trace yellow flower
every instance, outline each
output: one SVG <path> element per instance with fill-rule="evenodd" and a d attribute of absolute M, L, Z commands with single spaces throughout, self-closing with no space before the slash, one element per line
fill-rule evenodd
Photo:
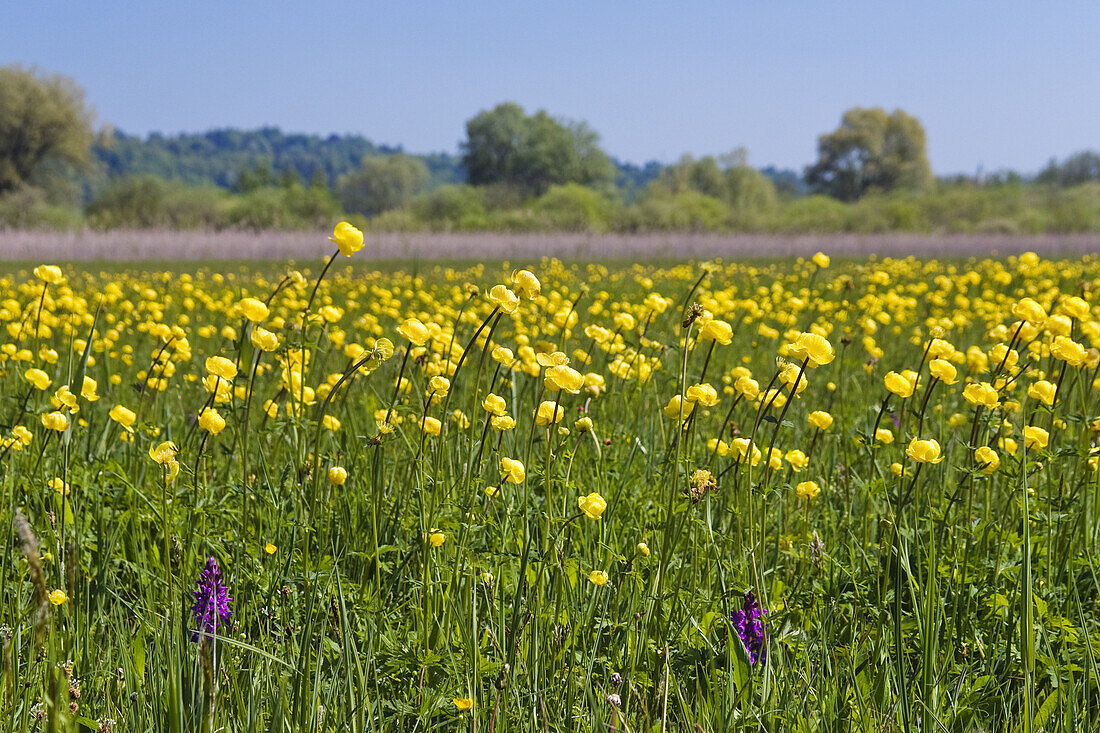
<path fill-rule="evenodd" d="M 636 551 L 643 557 L 650 557 L 650 550 L 645 542 L 640 542 L 637 546 Z"/>
<path fill-rule="evenodd" d="M 906 450 L 907 456 L 914 461 L 920 463 L 940 463 L 943 459 L 940 447 L 937 441 L 933 439 L 921 439 L 913 438 Z"/>
<path fill-rule="evenodd" d="M 576 420 L 574 424 L 574 429 L 580 433 L 584 433 L 593 430 L 594 425 L 592 419 L 586 415 Z"/>
<path fill-rule="evenodd" d="M 705 340 L 714 341 L 723 345 L 727 345 L 731 343 L 733 334 L 732 327 L 729 323 L 715 318 L 704 323 L 701 328 L 699 334 L 700 339 Z"/>
<path fill-rule="evenodd" d="M 1024 298 L 1013 305 L 1011 309 L 1012 314 L 1016 317 L 1029 322 L 1040 327 L 1046 321 L 1047 315 L 1045 309 L 1037 302 L 1030 298 Z"/>
<path fill-rule="evenodd" d="M 511 458 L 503 457 L 500 463 L 500 470 L 502 478 L 510 483 L 519 484 L 523 482 L 525 478 L 525 468 L 522 462 Z"/>
<path fill-rule="evenodd" d="M 738 377 L 734 383 L 734 389 L 743 396 L 746 400 L 753 400 L 760 395 L 760 386 L 757 381 L 746 375 Z"/>
<path fill-rule="evenodd" d="M 264 548 L 265 553 L 269 555 L 274 555 L 277 551 L 277 546 L 271 543 L 267 543 Z"/>
<path fill-rule="evenodd" d="M 682 417 L 687 418 L 695 407 L 695 403 L 690 401 L 682 400 L 681 395 L 674 395 L 663 409 L 667 417 L 674 420 L 680 418 L 682 409 Z"/>
<path fill-rule="evenodd" d="M 227 380 L 232 380 L 237 374 L 237 368 L 234 362 L 226 357 L 218 356 L 207 357 L 205 364 L 205 368 L 208 373 Z"/>
<path fill-rule="evenodd" d="M 830 259 L 829 256 L 819 251 L 813 255 L 812 260 L 814 264 L 823 269 L 829 267 L 830 263 Z"/>
<path fill-rule="evenodd" d="M 269 315 L 270 311 L 267 305 L 258 299 L 247 297 L 238 302 L 237 307 L 241 314 L 248 320 L 254 323 L 259 323 L 266 319 Z"/>
<path fill-rule="evenodd" d="M 518 308 L 520 302 L 518 296 L 511 290 L 503 285 L 497 285 L 489 290 L 487 297 L 489 301 L 503 312 L 509 314 L 515 313 Z"/>
<path fill-rule="evenodd" d="M 799 472 L 808 465 L 809 460 L 803 451 L 796 449 L 787 452 L 785 458 L 795 472 Z"/>
<path fill-rule="evenodd" d="M 1076 296 L 1070 296 L 1063 299 L 1060 304 L 1063 311 L 1073 318 L 1079 319 L 1086 318 L 1089 314 L 1089 304 L 1083 299 Z"/>
<path fill-rule="evenodd" d="M 490 425 L 496 430 L 501 431 L 505 431 L 514 429 L 516 424 L 514 418 L 508 415 L 503 415 L 497 416 L 495 415 L 490 418 Z"/>
<path fill-rule="evenodd" d="M 588 575 L 590 582 L 598 586 L 604 586 L 608 581 L 608 574 L 604 571 L 594 570 Z"/>
<path fill-rule="evenodd" d="M 512 285 L 519 296 L 526 299 L 531 300 L 539 296 L 541 289 L 541 285 L 538 279 L 533 273 L 528 270 L 520 270 L 513 273 L 511 279 Z"/>
<path fill-rule="evenodd" d="M 986 382 L 973 382 L 965 386 L 963 392 L 963 396 L 969 403 L 991 408 L 996 407 L 999 401 L 997 390 L 990 384 Z"/>
<path fill-rule="evenodd" d="M 445 377 L 437 375 L 431 378 L 428 385 L 429 393 L 439 396 L 446 395 L 450 388 L 450 381 Z"/>
<path fill-rule="evenodd" d="M 719 400 L 718 394 L 715 388 L 709 384 L 699 384 L 689 387 L 686 391 L 686 399 L 690 402 L 696 403 L 704 407 L 708 407 L 716 405 Z"/>
<path fill-rule="evenodd" d="M 396 329 L 399 334 L 408 340 L 415 346 L 422 346 L 429 338 L 430 334 L 428 328 L 419 320 L 414 318 L 410 318 L 401 323 Z"/>
<path fill-rule="evenodd" d="M 1036 448 L 1041 449 L 1046 448 L 1049 442 L 1049 434 L 1045 429 L 1035 426 L 1024 426 L 1023 433 L 1025 447 L 1034 449 Z"/>
<path fill-rule="evenodd" d="M 338 431 L 341 427 L 341 422 L 334 416 L 325 414 L 322 420 L 323 426 L 328 430 L 334 432 Z"/>
<path fill-rule="evenodd" d="M 81 397 L 90 402 L 98 401 L 99 397 L 97 393 L 97 384 L 95 380 L 88 376 L 84 376 L 82 381 L 81 392 Z"/>
<path fill-rule="evenodd" d="M 893 462 L 890 467 L 891 472 L 894 476 L 899 477 L 904 474 L 904 468 L 901 464 L 897 462 Z"/>
<path fill-rule="evenodd" d="M 831 363 L 835 357 L 835 353 L 829 341 L 819 334 L 803 332 L 799 335 L 789 348 L 789 352 L 794 358 L 808 359 L 808 367 L 817 367 Z"/>
<path fill-rule="evenodd" d="M 906 375 L 891 371 L 884 376 L 884 384 L 888 391 L 904 399 L 912 395 L 916 385 L 914 380 L 907 379 Z"/>
<path fill-rule="evenodd" d="M 536 424 L 542 426 L 547 426 L 559 422 L 564 416 L 564 408 L 559 405 L 555 405 L 554 401 L 543 401 L 538 407 L 534 414 Z"/>
<path fill-rule="evenodd" d="M 69 418 L 65 413 L 58 411 L 43 414 L 41 418 L 41 422 L 46 429 L 52 430 L 58 432 L 63 432 L 68 429 L 70 422 Z"/>
<path fill-rule="evenodd" d="M 894 435 L 888 428 L 878 428 L 875 433 L 874 438 L 876 441 L 885 444 L 892 444 L 894 441 Z"/>
<path fill-rule="evenodd" d="M 426 433 L 435 436 L 439 436 L 441 433 L 442 424 L 438 419 L 429 416 L 425 416 L 420 424 L 421 429 Z"/>
<path fill-rule="evenodd" d="M 446 542 L 446 535 L 438 529 L 436 529 L 429 535 L 428 540 L 431 547 L 436 548 L 440 547 Z"/>
<path fill-rule="evenodd" d="M 833 424 L 833 418 L 830 413 L 818 410 L 810 413 L 807 418 L 809 424 L 821 430 L 827 430 Z"/>
<path fill-rule="evenodd" d="M 461 713 L 469 710 L 473 707 L 474 701 L 470 698 L 456 698 L 451 699 L 455 706 Z"/>
<path fill-rule="evenodd" d="M 1064 336 L 1057 336 L 1051 347 L 1051 354 L 1060 360 L 1064 361 L 1071 366 L 1079 366 L 1084 363 L 1088 356 L 1087 352 L 1082 345 Z"/>
<path fill-rule="evenodd" d="M 346 257 L 350 257 L 363 248 L 364 240 L 363 232 L 348 222 L 343 221 L 335 225 L 333 235 L 329 240 L 336 243 L 340 252 Z"/>
<path fill-rule="evenodd" d="M 811 480 L 798 483 L 796 486 L 796 494 L 798 498 L 808 500 L 817 496 L 820 491 L 819 485 L 814 481 Z"/>
<path fill-rule="evenodd" d="M 24 373 L 24 378 L 33 385 L 37 389 L 43 391 L 49 388 L 51 381 L 50 377 L 43 370 L 36 368 L 28 368 Z"/>
<path fill-rule="evenodd" d="M 597 493 L 592 493 L 586 496 L 582 496 L 578 498 L 578 505 L 581 510 L 589 519 L 598 520 L 606 509 L 607 505 L 606 501 Z"/>
<path fill-rule="evenodd" d="M 69 486 L 63 479 L 56 477 L 47 482 L 47 485 L 59 493 L 67 496 L 69 493 Z"/>
<path fill-rule="evenodd" d="M 279 339 L 277 335 L 259 326 L 255 326 L 252 330 L 250 336 L 250 341 L 253 346 L 258 349 L 265 352 L 271 352 L 278 348 Z"/>
<path fill-rule="evenodd" d="M 1030 385 L 1027 391 L 1028 396 L 1050 406 L 1054 405 L 1055 393 L 1055 385 L 1049 381 L 1043 380 L 1039 380 Z"/>
<path fill-rule="evenodd" d="M 997 470 L 1000 464 L 1000 460 L 998 454 L 991 448 L 987 446 L 982 446 L 975 450 L 974 457 L 982 473 L 991 474 Z"/>
<path fill-rule="evenodd" d="M 64 279 L 62 271 L 59 267 L 52 265 L 39 265 L 34 270 L 34 274 L 37 279 L 49 284 L 60 284 Z"/>
<path fill-rule="evenodd" d="M 199 416 L 198 421 L 199 426 L 206 430 L 213 435 L 219 434 L 226 426 L 226 421 L 214 408 L 206 407 Z"/>
<path fill-rule="evenodd" d="M 952 385 L 956 383 L 957 379 L 957 369 L 949 362 L 938 358 L 932 360 L 929 364 L 929 369 L 932 376 L 938 379 L 946 385 Z"/>
<path fill-rule="evenodd" d="M 348 475 L 346 468 L 339 466 L 333 466 L 328 469 L 327 478 L 330 485 L 336 486 L 340 486 L 344 485 L 347 479 Z"/>
<path fill-rule="evenodd" d="M 567 365 L 551 366 L 545 372 L 544 384 L 547 390 L 552 391 L 563 390 L 576 395 L 584 385 L 584 376 Z"/>
<path fill-rule="evenodd" d="M 173 460 L 179 451 L 177 447 L 172 441 L 164 441 L 158 445 L 150 447 L 148 451 L 150 458 L 159 464 L 164 465 Z"/>
<path fill-rule="evenodd" d="M 62 589 L 55 589 L 48 594 L 49 602 L 55 606 L 61 605 L 68 601 L 68 596 Z"/>

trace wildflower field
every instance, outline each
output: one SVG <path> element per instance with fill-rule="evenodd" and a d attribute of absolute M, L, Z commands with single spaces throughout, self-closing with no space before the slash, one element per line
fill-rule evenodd
<path fill-rule="evenodd" d="M 376 270 L 355 260 L 363 235 L 341 224 L 331 259 L 312 263 L 89 270 L 48 265 L 10 266 L 0 277 L 0 512 L 6 529 L 0 587 L 0 730 L 183 731 L 760 731 L 1089 731 L 1100 726 L 1099 478 L 1093 446 L 1100 434 L 1100 259 L 1044 260 L 1035 255 L 953 261 L 880 258 L 611 265 L 551 260 Z"/>

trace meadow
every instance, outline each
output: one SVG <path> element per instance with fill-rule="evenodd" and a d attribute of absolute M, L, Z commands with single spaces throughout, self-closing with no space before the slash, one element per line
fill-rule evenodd
<path fill-rule="evenodd" d="M 362 234 L 340 224 L 327 259 L 293 265 L 11 266 L 0 278 L 0 514 L 6 527 L 0 586 L 0 731 L 734 731 L 1088 731 L 1100 726 L 1098 575 L 1100 398 L 1100 258 L 1045 259 L 1031 252 L 999 258 L 796 258 L 613 265 L 532 257 L 520 262 L 372 267 L 361 262 Z"/>

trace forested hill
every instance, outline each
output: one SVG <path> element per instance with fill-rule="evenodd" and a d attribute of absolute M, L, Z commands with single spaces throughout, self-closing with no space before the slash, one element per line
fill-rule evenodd
<path fill-rule="evenodd" d="M 98 140 L 92 151 L 109 177 L 127 177 L 147 174 L 192 185 L 214 185 L 224 188 L 235 188 L 241 175 L 263 175 L 267 172 L 278 178 L 290 172 L 304 182 L 312 182 L 319 173 L 327 185 L 332 186 L 339 175 L 358 169 L 364 156 L 400 153 L 401 147 L 378 145 L 359 135 L 320 135 L 285 133 L 274 126 L 255 130 L 218 129 L 196 134 L 165 135 L 154 133 L 145 138 L 117 131 Z M 459 156 L 443 153 L 416 156 L 426 164 L 436 185 L 461 182 L 465 176 Z"/>

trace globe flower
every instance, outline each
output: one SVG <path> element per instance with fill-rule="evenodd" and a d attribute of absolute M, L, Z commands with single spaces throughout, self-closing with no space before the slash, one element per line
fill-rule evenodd
<path fill-rule="evenodd" d="M 565 411 L 563 407 L 557 405 L 552 401 L 542 401 L 534 413 L 536 424 L 540 426 L 547 426 L 558 423 L 564 416 Z"/>
<path fill-rule="evenodd" d="M 582 496 L 578 498 L 578 505 L 582 512 L 591 520 L 598 520 L 606 509 L 607 505 L 606 501 L 597 493 L 593 493 L 586 496 Z"/>
<path fill-rule="evenodd" d="M 495 415 L 490 418 L 490 423 L 494 430 L 505 431 L 514 429 L 516 424 L 514 418 L 508 415 L 503 415 L 497 416 Z"/>
<path fill-rule="evenodd" d="M 736 379 L 733 386 L 735 390 L 748 400 L 754 400 L 760 395 L 760 386 L 757 381 L 748 376 L 741 376 Z"/>
<path fill-rule="evenodd" d="M 530 270 L 520 270 L 513 273 L 511 279 L 512 284 L 515 291 L 519 296 L 528 300 L 532 300 L 539 296 L 541 289 L 541 285 L 537 277 Z"/>
<path fill-rule="evenodd" d="M 55 411 L 41 415 L 41 422 L 46 429 L 58 432 L 63 432 L 68 429 L 70 422 L 69 417 L 63 412 L 59 411 Z"/>
<path fill-rule="evenodd" d="M 990 384 L 986 382 L 973 382 L 966 385 L 963 391 L 963 396 L 970 404 L 992 408 L 997 406 L 999 402 L 997 390 Z"/>
<path fill-rule="evenodd" d="M 24 373 L 25 380 L 32 384 L 34 388 L 43 391 L 49 388 L 51 381 L 50 377 L 43 370 L 36 368 L 28 368 Z"/>
<path fill-rule="evenodd" d="M 940 447 L 937 441 L 933 439 L 923 439 L 913 438 L 906 450 L 906 454 L 909 458 L 918 463 L 940 463 L 943 459 Z"/>
<path fill-rule="evenodd" d="M 84 376 L 82 380 L 81 393 L 81 397 L 85 400 L 91 402 L 98 401 L 99 397 L 97 393 L 98 384 L 92 377 Z"/>
<path fill-rule="evenodd" d="M 1056 388 L 1054 384 L 1045 380 L 1039 380 L 1030 385 L 1027 391 L 1028 396 L 1039 401 L 1048 406 L 1052 406 L 1054 402 Z"/>
<path fill-rule="evenodd" d="M 523 463 L 517 460 L 505 457 L 500 461 L 500 470 L 502 478 L 510 483 L 519 484 L 523 482 L 525 478 L 525 469 Z"/>
<path fill-rule="evenodd" d="M 119 424 L 129 432 L 132 433 L 133 431 L 132 427 L 136 419 L 136 415 L 134 412 L 122 405 L 117 405 L 109 411 L 109 417 L 114 421 Z"/>
<path fill-rule="evenodd" d="M 820 491 L 820 486 L 814 481 L 810 480 L 801 482 L 796 485 L 796 495 L 798 498 L 808 500 L 816 497 Z"/>
<path fill-rule="evenodd" d="M 894 436 L 892 431 L 887 428 L 879 428 L 875 430 L 874 439 L 876 441 L 888 445 L 894 443 Z"/>
<path fill-rule="evenodd" d="M 507 406 L 505 399 L 493 393 L 489 393 L 483 401 L 483 409 L 489 414 L 498 416 L 506 414 Z"/>
<path fill-rule="evenodd" d="M 590 582 L 598 586 L 604 586 L 608 581 L 608 574 L 604 571 L 598 570 L 594 570 L 588 575 Z"/>
<path fill-rule="evenodd" d="M 242 316 L 253 323 L 258 323 L 263 321 L 269 316 L 270 312 L 269 307 L 263 302 L 254 298 L 246 297 L 238 302 L 237 307 Z"/>
<path fill-rule="evenodd" d="M 495 285 L 488 293 L 487 298 L 495 307 L 508 314 L 513 314 L 518 310 L 519 302 L 519 297 L 511 290 L 503 285 Z"/>
<path fill-rule="evenodd" d="M 226 357 L 218 356 L 207 357 L 205 364 L 205 368 L 208 373 L 229 381 L 234 379 L 238 371 L 235 363 Z"/>
<path fill-rule="evenodd" d="M 1051 354 L 1060 360 L 1065 362 L 1071 366 L 1077 367 L 1084 363 L 1088 356 L 1087 352 L 1082 345 L 1065 336 L 1057 336 L 1051 346 Z"/>
<path fill-rule="evenodd" d="M 712 319 L 705 322 L 701 327 L 699 333 L 699 338 L 702 340 L 712 341 L 724 345 L 729 345 L 732 340 L 733 331 L 731 325 L 724 321 L 716 319 Z"/>
<path fill-rule="evenodd" d="M 1030 323 L 1040 326 L 1046 321 L 1047 315 L 1045 309 L 1037 302 L 1030 298 L 1023 298 L 1012 306 L 1011 311 L 1014 316 Z"/>
<path fill-rule="evenodd" d="M 911 380 L 904 375 L 894 371 L 889 371 L 884 378 L 884 384 L 888 391 L 904 399 L 909 397 L 913 394 L 916 384 L 915 379 Z"/>
<path fill-rule="evenodd" d="M 952 385 L 956 383 L 957 379 L 957 370 L 951 363 L 945 360 L 937 358 L 932 360 L 929 364 L 929 370 L 932 376 L 938 379 L 946 385 Z"/>
<path fill-rule="evenodd" d="M 265 352 L 272 352 L 278 348 L 279 339 L 276 334 L 261 327 L 257 326 L 252 329 L 250 336 L 250 341 L 254 348 L 258 349 Z"/>
<path fill-rule="evenodd" d="M 762 454 L 759 448 L 748 438 L 735 438 L 730 441 L 730 447 L 731 451 L 735 456 L 738 463 L 751 463 L 752 466 L 756 466 L 762 458 Z"/>
<path fill-rule="evenodd" d="M 198 421 L 198 425 L 213 435 L 219 434 L 226 426 L 226 421 L 214 408 L 206 407 L 199 416 Z"/>
<path fill-rule="evenodd" d="M 584 385 L 584 376 L 567 365 L 551 366 L 545 372 L 544 384 L 547 390 L 552 391 L 563 390 L 576 395 Z"/>
<path fill-rule="evenodd" d="M 811 412 L 807 417 L 807 421 L 810 425 L 819 429 L 820 430 L 826 430 L 833 424 L 833 418 L 830 413 L 821 410 Z"/>
<path fill-rule="evenodd" d="M 446 542 L 446 535 L 438 529 L 431 532 L 428 537 L 428 541 L 431 547 L 436 548 L 440 547 Z"/>
<path fill-rule="evenodd" d="M 401 323 L 396 329 L 398 334 L 410 341 L 413 346 L 422 346 L 430 338 L 430 333 L 427 327 L 419 320 L 414 318 L 410 318 Z"/>
<path fill-rule="evenodd" d="M 463 712 L 470 710 L 473 706 L 474 702 L 472 698 L 456 698 L 452 698 L 452 702 L 458 711 Z"/>
<path fill-rule="evenodd" d="M 330 237 L 330 241 L 336 243 L 340 253 L 346 257 L 350 257 L 363 248 L 364 242 L 364 236 L 362 231 L 346 221 L 342 221 L 334 227 L 333 235 Z"/>
<path fill-rule="evenodd" d="M 1089 304 L 1082 298 L 1075 296 L 1070 296 L 1063 299 L 1060 304 L 1063 311 L 1072 318 L 1081 319 L 1088 317 L 1090 311 Z"/>
<path fill-rule="evenodd" d="M 156 446 L 151 446 L 148 452 L 150 458 L 159 464 L 164 465 L 173 460 L 178 452 L 178 448 L 172 441 L 164 441 Z"/>
<path fill-rule="evenodd" d="M 991 448 L 987 446 L 982 446 L 975 450 L 974 456 L 977 464 L 982 473 L 991 474 L 997 470 L 1000 464 L 1000 460 L 998 454 Z"/>
<path fill-rule="evenodd" d="M 55 589 L 48 594 L 48 599 L 52 605 L 57 606 L 64 604 L 69 600 L 67 594 L 62 589 Z"/>
<path fill-rule="evenodd" d="M 277 546 L 271 543 L 267 543 L 264 548 L 265 553 L 269 555 L 274 555 L 277 551 Z"/>
<path fill-rule="evenodd" d="M 345 467 L 339 466 L 331 466 L 328 470 L 327 475 L 327 479 L 330 485 L 337 486 L 341 486 L 345 484 L 348 477 L 348 473 Z"/>
<path fill-rule="evenodd" d="M 817 367 L 831 363 L 835 357 L 833 347 L 827 339 L 817 334 L 804 332 L 800 334 L 789 348 L 789 353 L 796 358 L 808 360 L 808 366 Z"/>
<path fill-rule="evenodd" d="M 587 415 L 577 419 L 574 423 L 574 429 L 581 433 L 592 431 L 594 426 L 592 419 Z"/>
<path fill-rule="evenodd" d="M 674 395 L 669 401 L 663 409 L 665 415 L 670 419 L 678 419 L 681 415 L 681 410 L 684 418 L 688 417 L 695 407 L 695 403 L 682 399 L 681 395 Z"/>
<path fill-rule="evenodd" d="M 645 542 L 639 542 L 636 548 L 637 553 L 644 557 L 650 557 L 650 550 Z"/>
<path fill-rule="evenodd" d="M 800 472 L 808 465 L 809 460 L 803 451 L 796 449 L 794 449 L 787 452 L 785 457 L 794 472 Z"/>
<path fill-rule="evenodd" d="M 718 394 L 715 388 L 709 384 L 698 384 L 687 388 L 686 393 L 686 398 L 689 402 L 696 403 L 704 407 L 708 407 L 716 405 L 719 400 Z"/>
<path fill-rule="evenodd" d="M 45 283 L 50 284 L 58 284 L 64 281 L 64 277 L 62 271 L 59 267 L 52 265 L 40 265 L 35 268 L 33 272 L 36 278 Z"/>
<path fill-rule="evenodd" d="M 420 426 L 423 432 L 433 436 L 439 436 L 441 433 L 442 424 L 438 419 L 430 416 L 425 416 L 420 423 Z"/>
<path fill-rule="evenodd" d="M 1026 448 L 1035 449 L 1041 449 L 1046 448 L 1049 442 L 1049 434 L 1045 429 L 1035 426 L 1024 426 L 1023 431 L 1024 443 Z"/>

